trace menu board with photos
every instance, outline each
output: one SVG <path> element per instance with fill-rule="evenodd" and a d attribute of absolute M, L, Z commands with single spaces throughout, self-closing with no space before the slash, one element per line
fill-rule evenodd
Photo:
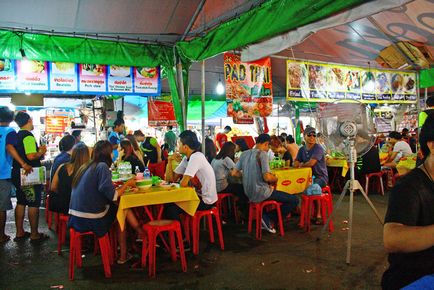
<path fill-rule="evenodd" d="M 382 103 L 412 103 L 416 102 L 416 72 L 371 69 L 367 69 L 359 67 L 342 65 L 292 60 L 287 60 L 287 100 L 292 101 L 302 101 L 333 102 L 339 100 L 354 100 L 369 103 L 375 102 Z"/>
<path fill-rule="evenodd" d="M 43 93 L 83 94 L 132 95 L 137 95 L 156 96 L 161 94 L 161 89 L 160 68 L 135 67 L 121 66 L 116 65 L 80 64 L 61 62 L 53 62 L 26 60 L 21 60 L 0 59 L 0 93 L 32 92 Z"/>

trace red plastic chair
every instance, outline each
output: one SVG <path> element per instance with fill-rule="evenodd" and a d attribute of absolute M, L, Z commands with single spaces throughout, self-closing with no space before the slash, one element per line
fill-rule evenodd
<path fill-rule="evenodd" d="M 57 247 L 58 255 L 62 254 L 61 253 L 61 246 L 65 244 L 66 236 L 67 225 L 69 217 L 68 215 L 56 213 L 57 227 L 57 231 L 58 243 Z"/>
<path fill-rule="evenodd" d="M 235 222 L 237 225 L 239 222 L 239 218 L 237 209 L 237 205 L 238 197 L 231 193 L 218 193 L 218 201 L 216 202 L 216 206 L 218 209 L 221 218 L 225 217 L 228 218 L 228 202 L 230 203 L 232 200 L 232 210 L 234 214 Z"/>
<path fill-rule="evenodd" d="M 143 242 L 142 250 L 142 254 L 141 265 L 145 268 L 147 256 L 149 256 L 149 277 L 155 277 L 156 273 L 156 240 L 157 236 L 163 232 L 168 231 L 169 233 L 170 252 L 172 260 L 175 262 L 177 258 L 176 251 L 175 238 L 175 234 L 178 241 L 179 252 L 181 261 L 182 271 L 185 272 L 187 271 L 187 266 L 184 249 L 182 236 L 180 222 L 173 220 L 155 220 L 149 222 L 143 226 L 144 231 L 146 232 L 146 236 Z"/>
<path fill-rule="evenodd" d="M 201 218 L 206 216 L 208 225 L 209 235 L 209 239 L 211 243 L 215 242 L 212 217 L 213 216 L 215 217 L 218 234 L 220 246 L 221 250 L 224 250 L 224 241 L 222 229 L 220 216 L 218 208 L 213 208 L 209 210 L 201 210 L 197 211 L 193 217 L 186 215 L 181 216 L 185 232 L 186 239 L 190 244 L 190 225 L 191 227 L 192 236 L 193 242 L 193 254 L 198 256 L 199 252 L 200 223 Z"/>
<path fill-rule="evenodd" d="M 377 190 L 380 189 L 380 193 L 383 195 L 384 195 L 383 176 L 384 173 L 382 172 L 376 172 L 374 173 L 369 173 L 365 175 L 365 191 L 366 195 L 368 195 L 369 187 L 369 181 L 372 180 L 370 179 L 375 177 L 380 181 L 377 184 Z M 379 183 L 379 188 L 378 189 L 378 185 Z"/>
<path fill-rule="evenodd" d="M 81 245 L 81 237 L 85 235 L 92 235 L 96 238 L 95 234 L 92 232 L 85 232 L 83 233 L 77 232 L 72 228 L 70 228 L 70 245 L 69 268 L 69 279 L 74 281 L 74 270 L 75 266 L 82 268 Z M 111 275 L 111 266 L 113 263 L 113 258 L 111 250 L 110 240 L 108 233 L 102 237 L 97 238 L 100 247 L 102 260 L 104 268 L 105 277 L 110 279 Z"/>
<path fill-rule="evenodd" d="M 331 196 L 327 192 L 327 194 L 324 193 L 320 195 L 309 195 L 302 194 L 301 213 L 299 226 L 309 232 L 310 230 L 311 209 L 313 206 L 314 201 L 319 201 L 320 205 L 321 216 L 324 224 L 328 218 L 331 214 L 333 209 Z M 329 231 L 332 232 L 334 228 L 332 221 L 330 221 L 329 226 Z"/>
<path fill-rule="evenodd" d="M 254 219 L 256 222 L 256 239 L 261 240 L 262 236 L 262 217 L 263 211 L 265 207 L 271 208 L 274 207 L 277 211 L 278 220 L 279 224 L 280 235 L 284 237 L 283 221 L 281 211 L 281 203 L 273 200 L 268 200 L 261 202 L 257 203 L 249 202 L 249 212 L 248 229 L 248 233 L 252 233 L 252 224 Z"/>

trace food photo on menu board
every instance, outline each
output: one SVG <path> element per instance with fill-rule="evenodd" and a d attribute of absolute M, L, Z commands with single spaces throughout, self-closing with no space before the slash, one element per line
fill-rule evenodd
<path fill-rule="evenodd" d="M 76 92 L 78 89 L 77 70 L 77 66 L 75 63 L 61 62 L 50 62 L 50 89 L 53 91 Z"/>
<path fill-rule="evenodd" d="M 79 64 L 79 75 L 80 79 L 79 90 L 87 92 L 106 92 L 106 65 L 86 64 Z"/>
<path fill-rule="evenodd" d="M 16 89 L 15 74 L 15 63 L 13 60 L 7 59 L 0 59 L 0 90 L 7 91 Z"/>
<path fill-rule="evenodd" d="M 133 91 L 132 71 L 132 67 L 126 66 L 112 65 L 108 67 L 109 69 L 108 76 L 109 74 L 108 81 L 108 91 L 112 93 L 132 93 Z"/>
<path fill-rule="evenodd" d="M 16 60 L 17 68 L 17 84 L 18 90 L 25 91 L 44 91 L 48 90 L 48 83 L 47 62 L 42 61 L 28 60 Z"/>
<path fill-rule="evenodd" d="M 160 67 L 134 67 L 134 93 L 159 94 L 160 92 Z"/>

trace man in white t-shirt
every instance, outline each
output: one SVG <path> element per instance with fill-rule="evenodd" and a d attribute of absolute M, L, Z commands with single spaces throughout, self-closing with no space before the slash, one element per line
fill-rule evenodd
<path fill-rule="evenodd" d="M 396 167 L 397 163 L 399 162 L 400 158 L 405 157 L 412 154 L 412 151 L 410 146 L 407 142 L 403 141 L 402 140 L 402 136 L 399 132 L 393 131 L 389 133 L 389 138 L 390 138 L 389 142 L 392 147 L 393 145 L 393 150 L 390 152 L 387 160 L 384 166 L 392 167 Z"/>
<path fill-rule="evenodd" d="M 184 154 L 185 156 L 174 172 L 172 181 L 177 181 L 182 176 L 180 183 L 180 187 L 186 187 L 193 186 L 200 198 L 200 203 L 197 210 L 207 210 L 213 208 L 215 203 L 218 199 L 216 185 L 216 180 L 214 172 L 211 166 L 202 152 L 200 152 L 200 144 L 195 133 L 189 130 L 186 130 L 179 135 L 179 153 Z M 179 220 L 179 214 L 184 211 L 175 204 L 171 204 L 165 206 L 165 215 L 167 218 Z"/>

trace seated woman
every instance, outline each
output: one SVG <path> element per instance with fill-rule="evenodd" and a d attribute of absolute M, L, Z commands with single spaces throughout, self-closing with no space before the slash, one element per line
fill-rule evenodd
<path fill-rule="evenodd" d="M 95 144 L 90 161 L 80 167 L 72 182 L 72 189 L 69 213 L 70 215 L 68 227 L 73 228 L 79 232 L 83 232 L 92 231 L 97 237 L 101 237 L 108 233 L 116 218 L 117 207 L 114 202 L 123 195 L 127 188 L 135 186 L 135 179 L 131 179 L 127 181 L 120 187 L 116 189 L 112 182 L 110 167 L 112 163 L 112 145 L 107 141 L 99 141 Z M 123 264 L 132 257 L 127 255 L 126 236 L 126 231 L 121 232 L 118 227 L 119 235 L 120 257 L 118 263 Z M 143 231 L 132 212 L 127 211 L 127 220 L 132 227 L 141 235 Z"/>
<path fill-rule="evenodd" d="M 211 165 L 214 171 L 216 179 L 216 188 L 218 193 L 231 193 L 239 197 L 239 205 L 243 212 L 243 214 L 247 212 L 247 197 L 244 193 L 244 189 L 242 183 L 234 183 L 230 182 L 230 177 L 236 174 L 232 174 L 235 165 L 234 160 L 235 150 L 235 144 L 231 142 L 225 142 L 219 153 L 216 155 L 215 159 L 212 160 Z"/>
<path fill-rule="evenodd" d="M 143 153 L 141 150 L 137 140 L 136 139 L 133 134 L 128 134 L 124 137 L 130 141 L 133 148 L 133 151 L 140 161 L 144 164 L 144 158 Z"/>
<path fill-rule="evenodd" d="M 235 142 L 236 147 L 235 148 L 235 161 L 238 161 L 239 157 L 241 156 L 242 152 L 246 151 L 250 149 L 246 142 L 244 138 L 238 138 L 240 139 L 236 139 Z"/>
<path fill-rule="evenodd" d="M 144 172 L 145 168 L 145 167 L 143 163 L 136 154 L 132 145 L 130 141 L 126 139 L 125 139 L 120 142 L 119 147 L 119 160 L 123 161 L 128 162 L 131 164 L 132 172 L 132 174 L 135 174 L 137 168 L 141 171 L 139 172 Z"/>
<path fill-rule="evenodd" d="M 274 154 L 281 158 L 281 159 L 285 161 L 285 166 L 290 167 L 292 167 L 293 161 L 293 160 L 292 156 L 290 152 L 279 139 L 277 136 L 271 136 L 270 147 Z"/>
<path fill-rule="evenodd" d="M 56 212 L 64 214 L 68 214 L 71 195 L 71 190 L 72 182 L 73 178 L 83 164 L 87 163 L 90 158 L 89 149 L 84 143 L 79 143 L 73 147 L 70 162 L 61 165 L 56 171 L 53 177 L 51 185 L 50 202 L 50 211 Z"/>

